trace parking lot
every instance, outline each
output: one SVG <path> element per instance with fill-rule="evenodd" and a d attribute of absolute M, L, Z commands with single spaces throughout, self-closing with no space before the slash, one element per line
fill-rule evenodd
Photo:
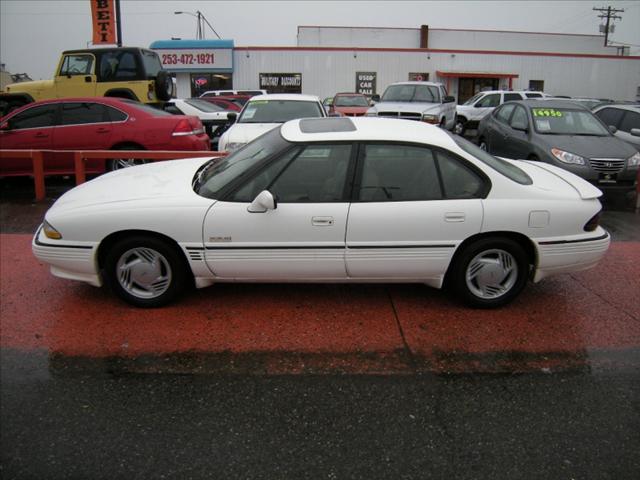
<path fill-rule="evenodd" d="M 50 202 L 73 183 L 69 178 L 50 185 L 48 203 L 34 204 L 29 179 L 3 179 L 0 218 L 1 231 L 2 463 L 5 478 L 131 478 L 142 471 L 145 478 L 292 478 L 413 477 L 427 471 L 439 478 L 532 478 L 635 478 L 638 473 L 640 374 L 640 305 L 637 301 L 640 223 L 630 196 L 606 195 L 602 224 L 612 233 L 613 243 L 605 259 L 593 270 L 551 278 L 530 287 L 512 304 L 499 310 L 473 310 L 462 307 L 443 292 L 420 285 L 354 285 L 226 284 L 188 293 L 181 302 L 162 309 L 142 310 L 127 306 L 104 290 L 56 278 L 31 255 L 31 236 Z"/>

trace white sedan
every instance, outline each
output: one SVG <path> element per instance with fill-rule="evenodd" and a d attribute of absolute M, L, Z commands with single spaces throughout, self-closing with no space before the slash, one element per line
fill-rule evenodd
<path fill-rule="evenodd" d="M 326 112 L 318 97 L 310 95 L 296 94 L 266 94 L 252 97 L 244 106 L 235 123 L 223 133 L 219 141 L 219 150 L 233 152 L 264 133 L 277 127 L 287 121 L 295 119 L 306 118 L 327 117 Z"/>
<path fill-rule="evenodd" d="M 448 284 L 462 302 L 475 307 L 502 306 L 517 296 L 529 279 L 536 283 L 546 276 L 591 268 L 603 257 L 610 244 L 609 234 L 598 225 L 601 191 L 572 173 L 541 162 L 503 160 L 492 156 L 465 140 L 423 122 L 369 118 L 296 119 L 274 129 L 225 159 L 198 159 L 160 162 L 106 174 L 65 193 L 50 209 L 33 240 L 33 252 L 40 261 L 50 264 L 53 275 L 101 286 L 106 283 L 127 302 L 144 308 L 165 305 L 191 284 L 201 288 L 219 282 L 419 282 L 438 288 Z"/>

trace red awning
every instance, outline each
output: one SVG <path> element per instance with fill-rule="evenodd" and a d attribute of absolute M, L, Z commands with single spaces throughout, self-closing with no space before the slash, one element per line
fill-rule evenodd
<path fill-rule="evenodd" d="M 453 78 L 451 77 L 460 78 L 518 78 L 520 74 L 510 73 L 484 72 L 462 72 L 440 71 L 436 71 L 437 76 L 448 78 Z"/>

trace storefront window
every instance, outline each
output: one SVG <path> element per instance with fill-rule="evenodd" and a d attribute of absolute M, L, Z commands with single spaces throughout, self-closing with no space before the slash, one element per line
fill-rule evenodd
<path fill-rule="evenodd" d="M 259 73 L 259 88 L 265 90 L 269 93 L 302 93 L 302 74 L 298 73 Z"/>
<path fill-rule="evenodd" d="M 191 73 L 190 77 L 191 79 L 191 97 L 198 97 L 203 93 L 210 90 L 217 90 L 232 89 L 232 74 L 196 73 Z"/>

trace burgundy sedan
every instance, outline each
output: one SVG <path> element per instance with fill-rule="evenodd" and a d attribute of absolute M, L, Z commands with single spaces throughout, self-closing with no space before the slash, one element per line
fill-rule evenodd
<path fill-rule="evenodd" d="M 127 99 L 97 97 L 93 98 L 69 98 L 35 102 L 13 111 L 0 119 L 0 149 L 70 150 L 210 150 L 210 141 L 198 117 L 176 115 Z M 74 157 L 67 152 L 45 152 L 44 159 L 45 174 L 70 174 L 74 172 Z M 98 159 L 87 160 L 86 173 L 101 173 L 107 170 L 114 170 L 144 161 L 123 158 L 110 160 Z M 31 161 L 27 159 L 3 159 L 0 163 L 0 176 L 29 175 L 32 171 Z"/>

